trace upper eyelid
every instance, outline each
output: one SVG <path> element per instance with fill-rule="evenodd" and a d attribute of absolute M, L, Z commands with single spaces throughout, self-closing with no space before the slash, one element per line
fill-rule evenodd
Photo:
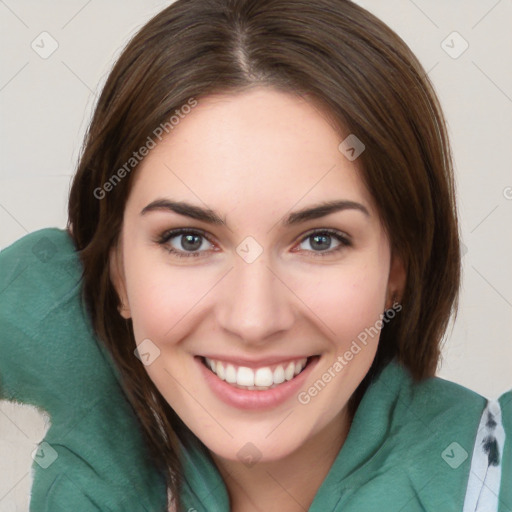
<path fill-rule="evenodd" d="M 217 238 L 201 228 L 188 228 L 184 227 L 182 228 L 174 228 L 166 231 L 159 237 L 163 239 L 167 238 L 167 242 L 171 239 L 185 234 L 190 233 L 202 236 L 211 244 L 216 243 L 211 240 Z M 300 235 L 298 243 L 301 243 L 314 234 L 318 234 L 325 233 L 338 236 L 345 239 L 348 243 L 352 243 L 352 237 L 343 231 L 333 228 L 313 228 Z"/>
<path fill-rule="evenodd" d="M 214 236 L 203 230 L 199 228 L 174 228 L 165 231 L 159 236 L 159 240 L 164 241 L 162 242 L 167 243 L 170 239 L 190 233 L 191 234 L 195 234 L 201 236 L 207 240 L 208 242 L 213 243 L 212 238 L 216 238 Z"/>

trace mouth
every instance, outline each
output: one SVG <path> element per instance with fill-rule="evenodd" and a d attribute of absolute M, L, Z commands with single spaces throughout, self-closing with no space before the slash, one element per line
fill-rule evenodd
<path fill-rule="evenodd" d="M 293 380 L 308 368 L 311 363 L 319 359 L 318 355 L 295 359 L 275 364 L 253 368 L 246 366 L 241 366 L 228 362 L 202 356 L 198 356 L 202 364 L 219 379 L 230 385 L 231 387 L 243 390 L 254 391 L 265 391 L 273 389 Z"/>

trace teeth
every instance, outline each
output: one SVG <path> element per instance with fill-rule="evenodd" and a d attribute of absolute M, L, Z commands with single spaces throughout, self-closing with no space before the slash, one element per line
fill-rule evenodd
<path fill-rule="evenodd" d="M 252 369 L 245 367 L 239 367 L 238 369 L 236 383 L 241 386 L 254 386 L 255 384 L 254 380 L 255 380 L 254 372 Z"/>
<path fill-rule="evenodd" d="M 219 362 L 220 363 L 216 363 L 216 370 L 215 372 L 217 375 L 221 380 L 225 380 L 225 370 L 223 364 Z"/>
<path fill-rule="evenodd" d="M 255 370 L 247 367 L 236 367 L 231 364 L 205 358 L 207 366 L 222 380 L 237 387 L 241 387 L 252 390 L 259 390 L 268 389 L 287 381 L 291 380 L 303 370 L 307 362 L 307 358 L 288 363 L 285 368 L 283 365 L 276 366 L 273 371 L 270 367 L 263 367 Z"/>
<path fill-rule="evenodd" d="M 226 368 L 225 377 L 226 382 L 233 384 L 237 383 L 237 373 L 235 368 L 233 365 L 229 364 Z"/>
<path fill-rule="evenodd" d="M 274 383 L 273 380 L 273 374 L 269 367 L 264 368 L 259 368 L 256 372 L 255 376 L 254 381 L 255 386 L 270 386 Z"/>
<path fill-rule="evenodd" d="M 285 381 L 285 375 L 284 370 L 282 365 L 280 365 L 274 370 L 273 377 L 273 382 L 276 384 L 280 384 Z"/>
<path fill-rule="evenodd" d="M 295 364 L 292 362 L 287 365 L 285 372 L 285 378 L 287 381 L 291 380 L 294 376 Z"/>

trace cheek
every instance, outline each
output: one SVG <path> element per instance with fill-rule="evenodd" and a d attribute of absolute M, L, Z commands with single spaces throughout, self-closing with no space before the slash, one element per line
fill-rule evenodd
<path fill-rule="evenodd" d="M 316 269 L 316 271 L 308 276 L 302 275 L 301 279 L 297 279 L 292 289 L 296 291 L 297 295 L 316 316 L 316 324 L 323 326 L 327 338 L 336 339 L 341 343 L 354 338 L 366 328 L 374 325 L 384 311 L 388 272 L 385 257 L 379 262 L 377 258 L 370 258 L 365 262 L 361 262 L 350 264 Z"/>
<path fill-rule="evenodd" d="M 134 251 L 125 257 L 125 271 L 127 292 L 129 301 L 135 338 L 139 341 L 145 338 L 168 342 L 179 337 L 180 328 L 188 322 L 190 318 L 197 314 L 200 309 L 201 298 L 211 289 L 215 281 L 209 272 L 203 268 L 167 265 L 161 254 L 157 258 L 143 251 Z"/>

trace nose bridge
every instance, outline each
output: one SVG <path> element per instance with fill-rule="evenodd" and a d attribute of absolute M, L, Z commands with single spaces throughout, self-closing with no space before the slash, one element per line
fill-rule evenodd
<path fill-rule="evenodd" d="M 255 343 L 262 342 L 274 333 L 288 329 L 293 322 L 293 313 L 290 300 L 291 293 L 270 268 L 269 262 L 264 253 L 251 264 L 237 257 L 233 268 L 223 286 L 222 297 L 217 306 L 217 320 L 222 328 L 240 337 L 242 341 Z"/>

